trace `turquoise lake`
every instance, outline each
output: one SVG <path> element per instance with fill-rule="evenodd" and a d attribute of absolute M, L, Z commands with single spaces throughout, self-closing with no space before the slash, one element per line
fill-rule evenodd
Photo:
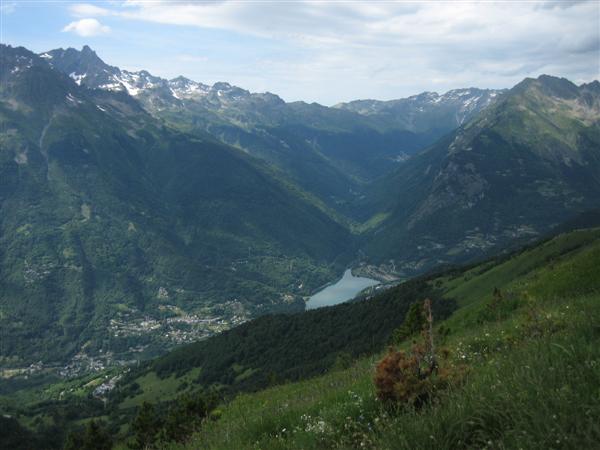
<path fill-rule="evenodd" d="M 344 273 L 342 278 L 334 284 L 328 286 L 310 297 L 306 304 L 306 310 L 338 304 L 349 300 L 353 298 L 362 290 L 368 287 L 379 284 L 379 282 L 369 278 L 353 276 L 349 268 Z"/>

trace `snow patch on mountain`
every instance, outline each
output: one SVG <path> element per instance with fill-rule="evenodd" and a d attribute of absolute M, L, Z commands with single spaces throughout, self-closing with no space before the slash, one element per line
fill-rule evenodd
<path fill-rule="evenodd" d="M 65 98 L 69 102 L 76 105 L 79 104 L 83 104 L 83 102 L 75 97 L 70 93 L 68 93 Z"/>
<path fill-rule="evenodd" d="M 87 75 L 87 73 L 82 74 L 78 74 L 74 72 L 73 72 L 69 74 L 69 77 L 73 79 L 77 85 L 81 85 L 82 81 L 84 80 Z"/>
<path fill-rule="evenodd" d="M 173 96 L 178 99 L 184 99 L 202 97 L 207 95 L 211 88 L 207 85 L 193 81 L 181 76 L 168 81 L 169 88 Z"/>
<path fill-rule="evenodd" d="M 214 107 L 232 106 L 239 102 L 250 101 L 259 101 L 272 105 L 284 103 L 278 96 L 268 93 L 255 94 L 225 82 L 217 82 L 211 86 L 188 79 L 182 76 L 169 80 L 155 76 L 144 70 L 132 72 L 104 63 L 91 48 L 85 45 L 81 51 L 72 48 L 52 50 L 39 55 L 53 67 L 68 75 L 79 85 L 94 89 L 126 92 L 131 96 L 139 98 L 152 108 L 159 110 L 173 106 L 177 106 L 182 100 L 190 100 L 204 102 Z"/>

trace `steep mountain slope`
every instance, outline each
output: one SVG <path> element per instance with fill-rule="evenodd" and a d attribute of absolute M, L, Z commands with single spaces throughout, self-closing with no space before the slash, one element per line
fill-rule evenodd
<path fill-rule="evenodd" d="M 593 263 L 600 255 L 600 228 L 593 228 L 562 233 L 509 254 L 500 255 L 471 266 L 457 267 L 415 278 L 365 299 L 291 315 L 273 315 L 259 318 L 207 340 L 180 348 L 129 374 L 120 388 L 125 392 L 131 391 L 127 385 L 145 379 L 160 379 L 164 381 L 193 373 L 197 383 L 203 386 L 218 385 L 222 391 L 233 392 L 263 389 L 275 380 L 281 382 L 307 378 L 324 372 L 338 365 L 347 364 L 361 356 L 373 354 L 383 350 L 391 341 L 393 331 L 401 325 L 411 304 L 428 297 L 433 301 L 433 312 L 438 322 L 452 316 L 446 323 L 453 329 L 473 325 L 473 314 L 469 309 L 479 309 L 492 298 L 494 288 L 509 289 L 525 279 L 530 279 L 536 272 L 546 270 L 550 260 L 556 265 L 562 260 L 569 260 L 581 253 L 594 255 L 592 260 L 586 260 L 573 276 L 585 278 L 579 287 L 574 283 L 571 289 L 587 294 L 600 288 L 600 282 L 593 279 Z M 152 400 L 139 391 L 136 401 Z M 124 400 L 115 396 L 117 402 Z"/>
<path fill-rule="evenodd" d="M 524 81 L 506 93 L 473 89 L 417 96 L 392 102 L 359 101 L 333 108 L 299 102 L 286 103 L 273 94 L 255 94 L 222 82 L 209 87 L 183 78 L 164 80 L 144 72 L 127 72 L 105 64 L 92 50 L 56 50 L 37 56 L 25 50 L 2 46 L 0 206 L 1 319 L 6 335 L 2 364 L 19 368 L 23 361 L 11 358 L 18 354 L 47 361 L 84 350 L 65 370 L 69 373 L 103 353 L 101 364 L 132 358 L 203 337 L 265 312 L 303 309 L 302 298 L 355 258 L 356 243 L 346 226 L 350 221 L 340 211 L 363 222 L 362 258 L 404 277 L 438 265 L 477 257 L 518 240 L 533 237 L 580 212 L 600 206 L 599 82 L 576 86 L 566 80 L 544 76 Z M 433 136 L 470 118 L 474 118 L 423 152 L 400 164 L 398 149 L 414 138 L 411 153 Z M 368 180 L 395 167 L 394 171 L 362 193 Z M 168 127 L 166 123 L 181 122 L 178 130 Z"/>
<path fill-rule="evenodd" d="M 596 394 L 600 378 L 596 367 L 600 352 L 597 324 L 600 319 L 600 286 L 595 270 L 600 262 L 600 243 L 597 229 L 577 232 L 559 237 L 498 264 L 488 264 L 434 279 L 430 282 L 459 300 L 468 298 L 471 303 L 460 308 L 447 321 L 437 321 L 436 342 L 440 360 L 451 386 L 437 385 L 423 405 L 387 404 L 377 399 L 373 378 L 378 364 L 385 354 L 359 360 L 346 369 L 338 368 L 320 377 L 300 382 L 283 384 L 260 392 L 239 396 L 218 411 L 219 420 L 207 421 L 182 449 L 208 448 L 217 449 L 256 447 L 263 448 L 310 449 L 366 448 L 391 450 L 497 448 L 594 448 L 600 436 L 600 400 Z M 412 339 L 408 339 L 399 346 L 408 353 Z M 500 304 L 493 301 L 494 290 L 500 294 Z"/>
<path fill-rule="evenodd" d="M 128 72 L 107 65 L 87 46 L 82 51 L 57 49 L 42 55 L 56 68 L 88 87 L 128 91 L 151 113 L 186 131 L 204 135 L 208 133 L 221 141 L 239 148 L 272 163 L 296 184 L 317 196 L 331 206 L 351 216 L 355 212 L 347 206 L 361 194 L 365 183 L 389 171 L 416 152 L 457 127 L 462 122 L 494 101 L 498 91 L 469 90 L 453 91 L 441 97 L 431 93 L 392 102 L 378 102 L 377 114 L 366 114 L 353 103 L 333 108 L 301 102 L 286 103 L 276 95 L 269 93 L 254 93 L 223 82 L 209 86 L 181 77 L 167 80 L 152 76 L 146 71 Z"/>
<path fill-rule="evenodd" d="M 101 374 L 57 383 L 47 388 L 18 393 L 0 400 L 1 411 L 47 434 L 46 422 L 62 426 L 52 436 L 66 435 L 66 427 L 76 427 L 82 420 L 102 416 L 124 449 L 128 426 L 142 402 L 155 403 L 157 419 L 163 418 L 168 405 L 176 406 L 213 385 L 220 393 L 261 390 L 236 396 L 224 395 L 222 404 L 183 448 L 248 448 L 259 442 L 260 448 L 359 448 L 361 442 L 372 442 L 371 448 L 418 448 L 434 434 L 435 442 L 425 448 L 471 448 L 473 443 L 528 441 L 531 448 L 545 448 L 559 437 L 587 449 L 598 435 L 599 402 L 596 395 L 598 375 L 593 362 L 598 359 L 599 282 L 595 273 L 600 260 L 600 228 L 567 232 L 507 255 L 406 282 L 368 300 L 293 315 L 264 317 L 200 343 L 184 347 L 143 367 L 108 377 Z M 435 297 L 434 335 L 441 364 L 455 375 L 453 389 L 436 391 L 435 400 L 417 412 L 412 408 L 391 408 L 377 400 L 373 380 L 373 371 L 395 328 L 401 325 L 409 305 L 428 296 Z M 408 349 L 417 335 L 398 343 L 401 349 Z M 44 441 L 49 449 L 61 446 L 57 438 Z M 181 447 L 161 441 L 157 448 Z M 70 423 L 58 422 L 66 410 Z M 576 417 L 584 407 L 586 417 Z M 459 425 L 448 428 L 448 420 Z"/>
<path fill-rule="evenodd" d="M 269 168 L 237 150 L 208 139 L 195 138 L 166 127 L 142 109 L 128 93 L 89 89 L 50 67 L 44 59 L 22 48 L 2 47 L 0 105 L 0 324 L 2 329 L 1 366 L 18 368 L 34 360 L 52 364 L 77 353 L 72 370 L 86 363 L 102 365 L 128 359 L 142 351 L 152 354 L 174 344 L 200 338 L 266 311 L 303 309 L 301 296 L 333 277 L 340 268 L 332 262 L 350 248 L 349 233 L 303 193 L 275 176 Z"/>
<path fill-rule="evenodd" d="M 565 79 L 542 76 L 537 79 L 526 79 L 502 96 L 500 100 L 453 133 L 405 164 L 373 188 L 364 204 L 367 215 L 376 214 L 380 221 L 371 234 L 372 240 L 366 244 L 366 252 L 379 262 L 394 258 L 396 271 L 409 273 L 451 261 L 463 260 L 483 254 L 496 246 L 503 246 L 515 239 L 535 236 L 585 210 L 596 208 L 600 205 L 600 84 L 596 81 L 578 87 Z"/>

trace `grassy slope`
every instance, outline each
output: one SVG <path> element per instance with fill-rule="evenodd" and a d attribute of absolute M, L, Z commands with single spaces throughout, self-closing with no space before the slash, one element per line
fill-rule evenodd
<path fill-rule="evenodd" d="M 336 370 L 306 381 L 289 383 L 255 393 L 241 395 L 220 410 L 221 420 L 206 424 L 201 434 L 189 445 L 192 449 L 201 442 L 211 448 L 252 448 L 258 440 L 257 448 L 344 448 L 372 442 L 375 448 L 427 447 L 417 438 L 423 427 L 440 428 L 434 436 L 445 447 L 460 447 L 466 433 L 502 435 L 506 422 L 501 422 L 497 430 L 489 429 L 489 423 L 480 424 L 484 429 L 475 428 L 448 435 L 444 423 L 457 423 L 460 429 L 480 420 L 487 403 L 495 404 L 497 391 L 485 390 L 491 379 L 502 381 L 506 388 L 503 394 L 510 399 L 511 392 L 526 392 L 536 386 L 537 379 L 522 379 L 527 373 L 518 368 L 538 364 L 542 372 L 549 370 L 548 358 L 555 358 L 570 379 L 582 374 L 569 372 L 568 366 L 593 368 L 600 356 L 594 349 L 593 324 L 598 323 L 600 281 L 595 271 L 600 261 L 600 229 L 568 233 L 498 262 L 491 261 L 428 280 L 431 284 L 445 291 L 447 297 L 459 300 L 461 308 L 442 324 L 452 331 L 443 345 L 451 351 L 455 360 L 463 362 L 462 354 L 471 368 L 467 383 L 449 394 L 425 414 L 407 412 L 388 416 L 375 399 L 372 384 L 373 367 L 381 356 L 363 357 L 347 370 Z M 110 418 L 101 415 L 107 412 L 99 401 L 89 403 L 87 399 L 93 387 L 115 374 L 97 375 L 61 382 L 34 390 L 21 390 L 19 394 L 4 398 L 0 403 L 26 425 L 35 429 L 39 421 L 52 425 L 51 416 L 56 408 L 75 411 L 84 408 L 87 412 L 80 417 L 97 417 L 114 420 L 123 437 L 134 407 L 145 401 L 170 401 L 182 393 L 182 384 L 197 387 L 199 368 L 178 378 L 171 376 L 161 379 L 152 374 L 135 378 L 141 389 L 123 398 Z M 542 390 L 531 395 L 545 397 L 552 390 L 582 388 L 582 398 L 590 397 L 589 414 L 592 419 L 598 419 L 597 397 L 586 374 L 577 387 L 567 377 L 554 379 L 560 386 L 538 386 Z M 497 314 L 490 316 L 487 308 L 494 286 L 502 289 L 506 301 Z M 560 347 L 592 352 L 586 356 L 566 354 Z M 395 431 L 398 427 L 413 438 L 403 444 Z M 558 409 L 580 406 L 544 404 L 539 408 Z M 556 332 L 538 335 L 535 327 Z M 69 405 L 60 406 L 63 395 L 69 398 Z M 594 428 L 584 423 L 581 428 L 593 433 Z M 500 413 L 511 416 L 519 412 L 511 410 Z M 530 316 L 539 318 L 539 324 L 531 321 Z M 589 347 L 579 344 L 578 339 L 589 343 Z M 532 402 L 532 398 L 522 398 L 522 402 Z M 238 376 L 249 375 L 240 369 Z M 461 416 L 456 409 L 465 407 Z M 284 436 L 275 437 L 285 428 Z M 367 314 L 371 321 L 381 321 Z M 454 407 L 457 402 L 466 406 Z"/>
<path fill-rule="evenodd" d="M 593 448 L 600 439 L 600 365 L 600 280 L 597 270 L 600 264 L 600 229 L 562 235 L 538 247 L 526 251 L 494 267 L 478 266 L 452 280 L 448 277 L 438 279 L 449 295 L 462 301 L 463 306 L 445 323 L 452 331 L 443 345 L 451 351 L 449 364 L 466 364 L 469 370 L 464 382 L 443 393 L 436 402 L 419 411 L 403 409 L 393 412 L 385 409 L 375 400 L 372 378 L 377 357 L 362 359 L 349 369 L 331 372 L 315 379 L 279 386 L 255 394 L 241 395 L 222 409 L 220 419 L 206 423 L 202 431 L 187 446 L 171 448 L 258 448 L 262 449 L 313 448 Z M 488 306 L 494 286 L 504 293 L 503 306 L 491 317 Z"/>

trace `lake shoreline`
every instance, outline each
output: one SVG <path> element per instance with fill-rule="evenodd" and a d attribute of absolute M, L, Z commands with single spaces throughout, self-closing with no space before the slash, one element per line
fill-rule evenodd
<path fill-rule="evenodd" d="M 366 288 L 381 284 L 379 280 L 352 275 L 353 268 L 349 268 L 344 271 L 341 277 L 324 285 L 309 297 L 305 304 L 305 311 L 327 306 L 331 306 L 351 300 Z"/>

